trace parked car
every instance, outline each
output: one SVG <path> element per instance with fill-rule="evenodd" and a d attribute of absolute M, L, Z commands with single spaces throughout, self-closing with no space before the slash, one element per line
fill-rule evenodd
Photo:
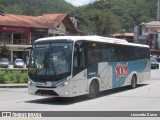
<path fill-rule="evenodd" d="M 158 56 L 156 55 L 151 55 L 151 59 L 156 59 L 157 61 Z"/>
<path fill-rule="evenodd" d="M 151 59 L 151 69 L 159 69 L 159 64 L 157 60 L 155 59 Z"/>
<path fill-rule="evenodd" d="M 24 63 L 22 59 L 15 59 L 14 63 L 14 67 L 22 68 L 24 64 Z"/>
<path fill-rule="evenodd" d="M 157 59 L 158 62 L 160 62 L 160 56 L 158 56 Z"/>
<path fill-rule="evenodd" d="M 3 68 L 9 67 L 7 66 L 11 63 L 10 62 L 8 58 L 1 58 L 0 61 L 0 67 L 5 67 Z"/>

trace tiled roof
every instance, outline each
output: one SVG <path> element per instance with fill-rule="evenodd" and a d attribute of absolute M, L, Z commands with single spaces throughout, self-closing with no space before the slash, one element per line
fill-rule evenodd
<path fill-rule="evenodd" d="M 134 35 L 134 33 L 117 33 L 112 35 L 114 37 L 124 36 L 122 37 L 133 37 Z"/>
<path fill-rule="evenodd" d="M 149 27 L 149 31 L 147 32 L 151 33 L 160 32 L 160 27 Z"/>
<path fill-rule="evenodd" d="M 56 27 L 61 23 L 59 22 L 63 22 L 61 21 L 68 15 L 66 14 L 45 14 L 43 15 L 38 17 L 38 21 L 40 21 L 46 25 L 46 26 L 51 27 Z"/>
<path fill-rule="evenodd" d="M 29 27 L 43 27 L 43 25 L 41 25 L 41 24 L 37 22 L 36 17 L 32 16 L 17 15 L 11 14 L 5 14 L 4 16 L 0 16 L 0 25 L 14 26 Z"/>
<path fill-rule="evenodd" d="M 150 27 L 160 27 L 160 21 L 151 21 L 153 22 L 145 23 Z"/>
<path fill-rule="evenodd" d="M 5 16 L 0 16 L 0 25 L 14 26 L 25 27 L 42 28 L 56 28 L 62 21 L 68 30 L 69 29 L 73 30 L 77 32 L 78 31 L 73 24 L 70 19 L 67 13 L 63 13 L 65 14 L 44 14 L 41 16 L 31 16 L 21 15 L 7 14 L 3 15 Z"/>
<path fill-rule="evenodd" d="M 154 21 L 150 22 L 145 24 L 147 24 L 149 28 L 149 32 L 151 33 L 160 32 L 160 21 Z"/>

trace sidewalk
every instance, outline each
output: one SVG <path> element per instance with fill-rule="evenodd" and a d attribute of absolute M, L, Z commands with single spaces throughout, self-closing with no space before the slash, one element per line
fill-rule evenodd
<path fill-rule="evenodd" d="M 27 88 L 28 86 L 28 84 L 26 83 L 21 83 L 23 84 L 16 83 L 18 84 L 0 84 L 0 88 Z"/>

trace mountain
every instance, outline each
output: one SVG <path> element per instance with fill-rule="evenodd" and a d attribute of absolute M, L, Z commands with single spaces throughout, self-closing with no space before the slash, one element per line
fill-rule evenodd
<path fill-rule="evenodd" d="M 16 14 L 31 15 L 37 15 L 35 16 L 41 15 L 45 13 L 65 13 L 71 11 L 73 9 L 75 9 L 75 7 L 69 3 L 64 0 L 0 0 L 0 4 L 4 6 L 5 8 L 6 13 Z"/>
<path fill-rule="evenodd" d="M 121 30 L 122 29 L 124 29 L 126 31 L 133 31 L 133 28 L 134 26 L 143 22 L 149 22 L 155 20 L 156 20 L 157 12 L 157 0 L 92 0 L 96 2 L 94 2 L 89 4 L 89 5 L 77 8 L 80 10 L 78 12 L 83 14 L 85 8 L 85 11 L 90 9 L 95 9 L 103 11 L 103 13 L 105 13 L 109 11 L 115 15 L 116 16 L 117 16 L 119 21 L 122 26 Z"/>

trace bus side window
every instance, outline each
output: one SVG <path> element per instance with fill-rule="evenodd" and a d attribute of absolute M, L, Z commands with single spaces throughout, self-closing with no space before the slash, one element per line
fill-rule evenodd
<path fill-rule="evenodd" d="M 80 66 L 84 67 L 85 65 L 85 53 L 84 48 L 80 48 L 79 52 L 80 54 L 79 53 L 80 57 Z"/>
<path fill-rule="evenodd" d="M 78 73 L 85 69 L 86 67 L 85 51 L 85 48 L 77 45 L 76 44 L 74 50 L 74 54 L 73 67 L 74 67 L 73 70 L 73 74 L 74 76 Z"/>
<path fill-rule="evenodd" d="M 74 53 L 74 67 L 84 67 L 85 65 L 85 55 L 84 48 L 79 48 L 79 49 L 76 47 L 75 46 Z"/>
<path fill-rule="evenodd" d="M 75 46 L 74 53 L 74 63 L 73 61 L 74 67 L 76 67 L 78 66 L 78 57 L 77 48 Z"/>

